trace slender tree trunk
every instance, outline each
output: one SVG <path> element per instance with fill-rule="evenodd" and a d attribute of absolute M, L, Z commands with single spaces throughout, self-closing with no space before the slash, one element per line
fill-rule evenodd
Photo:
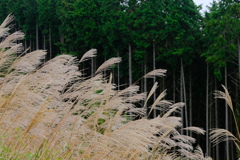
<path fill-rule="evenodd" d="M 206 156 L 209 156 L 209 94 L 208 96 L 209 90 L 209 66 L 207 62 L 207 68 L 206 83 Z"/>
<path fill-rule="evenodd" d="M 147 57 L 145 54 L 144 59 L 144 75 L 148 74 L 147 73 Z M 147 92 L 147 78 L 144 78 L 144 92 Z M 146 117 L 148 114 L 147 108 L 146 107 Z"/>
<path fill-rule="evenodd" d="M 29 46 L 30 44 L 30 53 L 32 50 L 32 40 L 30 38 L 29 42 L 30 40 Z M 31 38 L 31 33 L 30 36 Z"/>
<path fill-rule="evenodd" d="M 176 71 L 174 68 L 173 73 L 173 102 L 176 103 Z M 174 147 L 174 152 L 176 152 L 176 147 Z M 176 116 L 176 114 L 174 111 L 173 115 Z"/>
<path fill-rule="evenodd" d="M 20 28 L 20 24 L 19 22 L 17 27 L 16 25 L 16 27 L 19 32 Z M 17 44 L 19 44 L 19 40 L 17 40 Z M 18 53 L 17 54 L 18 56 Z"/>
<path fill-rule="evenodd" d="M 51 28 L 49 26 L 49 47 L 50 59 L 52 59 L 52 39 L 51 32 Z"/>
<path fill-rule="evenodd" d="M 129 44 L 129 86 L 132 85 L 132 53 L 131 44 Z"/>
<path fill-rule="evenodd" d="M 131 44 L 129 44 L 129 86 L 133 85 L 132 84 L 132 51 Z M 130 92 L 129 97 L 132 97 L 132 95 Z M 130 119 L 132 114 L 132 113 L 128 113 L 130 114 Z"/>
<path fill-rule="evenodd" d="M 229 125 L 228 120 L 229 119 L 228 116 L 228 106 L 226 101 L 225 103 L 225 126 L 226 130 L 229 130 L 229 126 L 227 125 Z M 229 154 L 229 146 L 228 137 L 226 137 L 226 160 L 230 160 L 229 157 L 230 159 Z M 225 87 L 228 88 L 228 86 L 227 83 L 228 85 L 227 78 L 227 66 L 225 66 Z"/>
<path fill-rule="evenodd" d="M 182 114 L 183 122 L 185 121 L 185 127 L 188 127 L 188 116 L 187 107 L 186 92 L 186 88 L 184 74 L 183 63 L 181 58 L 181 84 L 182 82 L 181 87 L 181 93 L 182 91 L 181 97 L 181 101 L 185 103 L 185 107 L 183 108 L 184 112 L 182 110 Z M 186 132 L 187 134 L 188 136 L 188 132 Z"/>
<path fill-rule="evenodd" d="M 229 147 L 230 155 L 230 159 L 237 159 L 235 158 L 237 157 L 234 158 L 234 150 L 235 150 L 234 146 L 233 141 L 229 141 L 230 146 Z M 235 123 L 232 118 L 232 116 L 229 116 L 229 124 L 234 124 Z M 234 129 L 233 125 L 230 125 L 229 131 L 232 133 Z"/>
<path fill-rule="evenodd" d="M 214 127 L 213 116 L 214 118 L 213 113 L 213 109 L 212 105 L 214 104 L 213 101 L 213 94 L 214 96 L 213 91 L 214 87 L 212 86 L 214 85 L 212 79 L 211 75 L 209 71 L 209 70 L 208 68 L 209 86 L 209 102 L 208 100 L 209 104 L 209 111 L 208 109 L 209 113 L 209 125 L 208 127 L 210 132 L 210 129 Z M 209 142 L 209 149 L 208 151 L 210 157 L 211 155 L 212 157 L 213 153 L 211 142 L 212 141 L 208 140 Z M 208 67 L 209 69 L 209 66 Z"/>
<path fill-rule="evenodd" d="M 44 34 L 43 39 L 43 49 L 46 50 L 46 36 Z"/>
<path fill-rule="evenodd" d="M 145 92 L 144 91 L 144 78 L 141 79 L 141 93 Z M 141 66 L 142 74 L 142 78 L 144 76 L 144 63 L 142 63 Z M 144 101 L 142 101 L 142 104 L 144 104 Z"/>
<path fill-rule="evenodd" d="M 156 55 L 155 42 L 153 42 L 153 70 L 157 69 L 156 68 L 156 60 L 155 59 Z M 154 118 L 158 115 L 157 114 L 155 107 L 153 111 L 154 115 L 153 114 Z M 155 102 L 156 98 L 156 92 L 154 92 L 153 99 Z M 156 81 L 156 77 L 154 74 L 153 83 L 154 85 Z"/>
<path fill-rule="evenodd" d="M 94 72 L 95 74 L 97 67 L 96 69 L 97 65 L 97 57 L 94 57 Z"/>
<path fill-rule="evenodd" d="M 112 73 L 112 83 L 115 84 L 115 70 L 113 68 Z"/>
<path fill-rule="evenodd" d="M 62 47 L 64 44 L 64 34 L 60 34 L 60 40 Z M 61 54 L 63 54 L 63 51 L 61 49 Z M 92 62 L 94 62 L 94 59 L 92 57 Z M 93 63 L 92 64 L 93 66 Z"/>
<path fill-rule="evenodd" d="M 183 68 L 182 64 L 183 66 L 182 62 L 182 58 L 181 61 L 181 69 L 180 82 L 180 101 L 183 102 L 184 102 L 183 99 L 183 77 L 182 79 L 183 76 L 183 72 L 182 74 L 183 69 L 182 68 Z M 184 120 L 184 110 L 183 112 L 184 108 L 181 108 L 181 113 L 182 121 L 182 125 L 181 134 L 183 134 Z"/>
<path fill-rule="evenodd" d="M 192 121 L 192 73 L 190 68 L 189 75 L 189 123 L 190 121 L 189 126 L 193 126 Z M 192 138 L 192 131 L 190 131 L 190 135 Z"/>
<path fill-rule="evenodd" d="M 239 82 L 240 84 L 240 36 L 238 39 L 238 72 Z"/>
<path fill-rule="evenodd" d="M 107 77 L 106 74 L 106 70 L 104 70 L 104 73 L 103 77 L 106 78 Z M 105 55 L 104 60 L 105 63 L 107 59 Z"/>
<path fill-rule="evenodd" d="M 27 48 L 27 42 L 25 38 L 24 43 L 24 50 L 28 49 Z"/>
<path fill-rule="evenodd" d="M 140 86 L 141 90 L 141 93 L 145 92 L 144 91 L 144 80 L 145 82 L 144 78 L 142 78 L 141 78 L 141 88 Z M 144 76 L 144 63 L 141 63 L 141 65 L 142 77 Z M 145 100 L 142 100 L 141 103 L 142 106 L 144 106 L 144 104 Z M 147 111 L 146 111 L 144 116 L 146 117 L 147 115 Z M 145 108 L 144 107 L 144 109 L 145 109 Z"/>
<path fill-rule="evenodd" d="M 46 36 L 44 34 L 43 39 L 43 49 L 46 50 Z M 46 61 L 46 57 L 45 55 L 44 62 Z"/>
<path fill-rule="evenodd" d="M 32 42 L 33 51 L 37 50 L 36 49 L 36 43 L 37 42 L 33 41 Z"/>
<path fill-rule="evenodd" d="M 217 98 L 215 98 L 215 128 L 218 128 L 218 105 Z M 219 160 L 219 146 L 217 143 L 216 148 L 216 160 Z M 215 84 L 215 90 L 217 90 L 217 82 L 216 78 L 214 78 Z"/>
<path fill-rule="evenodd" d="M 38 23 L 36 21 L 36 50 L 40 49 L 39 48 L 39 38 L 38 27 Z"/>
<path fill-rule="evenodd" d="M 174 68 L 173 73 L 173 102 L 176 103 L 176 72 Z"/>
<path fill-rule="evenodd" d="M 93 77 L 94 73 L 94 60 L 95 59 L 91 58 L 91 77 Z M 113 77 L 114 77 L 114 76 L 113 75 Z"/>
<path fill-rule="evenodd" d="M 118 62 L 117 66 L 118 64 L 118 90 L 120 90 L 120 64 Z M 118 57 L 120 57 L 120 52 L 118 48 Z"/>

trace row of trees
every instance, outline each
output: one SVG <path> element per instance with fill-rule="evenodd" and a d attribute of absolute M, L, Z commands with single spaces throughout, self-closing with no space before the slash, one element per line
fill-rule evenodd
<path fill-rule="evenodd" d="M 208 129 L 219 127 L 226 128 L 234 131 L 231 124 L 233 123 L 227 107 L 213 98 L 213 91 L 224 84 L 234 96 L 235 110 L 240 110 L 239 104 L 240 66 L 240 2 L 237 0 L 225 0 L 213 1 L 208 11 L 203 16 L 200 12 L 201 7 L 194 4 L 193 0 L 0 0 L 0 7 L 1 11 L 0 18 L 1 22 L 10 13 L 16 16 L 16 29 L 20 29 L 26 33 L 26 37 L 24 43 L 24 47 L 31 46 L 31 50 L 38 49 L 47 49 L 49 59 L 59 54 L 68 53 L 81 57 L 83 53 L 91 48 L 97 48 L 99 56 L 91 61 L 91 64 L 85 63 L 84 68 L 90 68 L 89 73 L 94 74 L 96 64 L 101 63 L 110 57 L 119 56 L 123 58 L 123 65 L 118 66 L 113 70 L 115 77 L 115 82 L 120 86 L 124 84 L 130 85 L 135 81 L 148 72 L 156 68 L 164 68 L 168 70 L 168 76 L 163 79 L 153 78 L 153 80 L 142 79 L 140 80 L 142 91 L 147 91 L 157 80 L 160 84 L 159 94 L 164 88 L 168 89 L 168 98 L 176 102 L 181 100 L 187 104 L 182 112 L 185 126 L 197 125 L 207 129 L 206 137 L 198 137 L 202 146 L 206 146 L 205 153 L 212 156 L 217 160 L 221 156 L 225 156 L 225 159 L 234 159 L 234 151 L 232 143 L 226 143 L 226 147 L 223 145 L 211 147 L 208 138 Z M 159 111 L 154 111 L 152 116 L 156 116 Z M 155 93 L 153 100 L 157 97 Z"/>

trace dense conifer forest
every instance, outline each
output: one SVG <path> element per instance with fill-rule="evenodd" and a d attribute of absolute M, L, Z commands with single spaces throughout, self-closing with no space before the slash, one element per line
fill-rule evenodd
<path fill-rule="evenodd" d="M 63 54 L 72 55 L 81 58 L 85 52 L 92 48 L 97 48 L 98 56 L 89 61 L 84 62 L 79 65 L 80 70 L 86 69 L 86 75 L 93 76 L 98 66 L 111 57 L 122 57 L 122 62 L 114 66 L 110 71 L 113 75 L 113 80 L 119 90 L 136 83 L 140 86 L 141 92 L 149 92 L 156 81 L 159 83 L 159 88 L 148 103 L 154 102 L 160 93 L 167 89 L 166 99 L 175 102 L 185 102 L 182 114 L 184 127 L 197 126 L 206 130 L 206 135 L 198 135 L 194 133 L 187 132 L 183 134 L 190 134 L 196 138 L 206 156 L 210 156 L 217 160 L 233 160 L 239 158 L 236 147 L 231 141 L 214 146 L 210 141 L 209 137 L 210 129 L 215 128 L 224 128 L 236 134 L 235 122 L 231 111 L 224 100 L 214 99 L 214 90 L 223 90 L 221 84 L 227 88 L 232 98 L 233 108 L 237 118 L 238 124 L 240 124 L 240 6 L 239 0 L 219 0 L 213 1 L 205 13 L 200 12 L 202 6 L 198 6 L 191 0 L 0 0 L 0 22 L 4 21 L 8 14 L 16 16 L 11 32 L 21 30 L 26 36 L 22 42 L 25 49 L 29 47 L 29 52 L 40 49 L 47 50 L 47 56 L 46 61 Z M 166 77 L 154 77 L 150 79 L 142 77 L 154 69 L 167 69 Z M 150 117 L 157 117 L 161 111 L 154 109 Z M 142 106 L 143 102 L 136 105 Z"/>

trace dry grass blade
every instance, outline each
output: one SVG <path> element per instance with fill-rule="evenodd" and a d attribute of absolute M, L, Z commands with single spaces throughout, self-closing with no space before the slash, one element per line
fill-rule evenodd
<path fill-rule="evenodd" d="M 156 82 L 153 86 L 149 93 L 147 98 L 144 104 L 144 107 L 142 108 L 145 108 L 150 97 L 151 97 L 158 87 L 158 83 Z"/>
<path fill-rule="evenodd" d="M 12 15 L 8 15 L 7 17 L 1 25 L 0 28 L 0 37 L 4 37 L 9 35 L 8 31 L 10 30 L 12 26 L 9 26 L 10 23 L 14 21 L 13 20 L 16 18 Z"/>
<path fill-rule="evenodd" d="M 139 93 L 141 94 L 137 94 L 131 97 L 128 97 L 125 102 L 134 103 L 138 102 L 142 100 L 145 100 L 147 95 L 146 93 Z"/>
<path fill-rule="evenodd" d="M 200 146 L 199 145 L 197 146 L 196 147 L 194 151 L 194 152 L 193 156 L 192 154 L 190 158 L 196 160 L 194 159 L 199 160 L 212 160 L 212 158 L 210 157 L 204 157 L 204 154 Z"/>
<path fill-rule="evenodd" d="M 2 28 L 6 28 L 12 21 L 13 23 L 13 21 L 15 18 L 13 15 L 9 14 L 2 23 L 0 27 Z"/>
<path fill-rule="evenodd" d="M 200 134 L 204 135 L 205 134 L 205 130 L 201 129 L 203 128 L 195 127 L 185 127 L 187 128 L 183 128 L 183 130 L 191 131 L 197 133 L 195 134 Z"/>
<path fill-rule="evenodd" d="M 234 119 L 236 127 L 238 138 L 240 141 L 240 133 L 239 129 L 238 124 L 235 113 L 234 114 L 234 110 L 232 102 L 231 97 L 227 89 L 223 84 L 222 87 L 223 87 L 225 92 L 219 91 L 215 91 L 215 94 L 214 92 L 215 98 L 217 98 L 224 99 L 227 103 L 232 112 Z"/>
<path fill-rule="evenodd" d="M 10 68 L 10 69 L 14 69 L 15 72 L 20 72 L 29 73 L 33 71 L 39 67 L 42 63 L 43 59 L 44 60 L 47 53 L 45 50 L 38 50 L 28 53 L 22 57 L 18 60 L 14 62 L 14 63 Z"/>
<path fill-rule="evenodd" d="M 211 142 L 215 145 L 216 145 L 222 142 L 227 140 L 231 140 L 234 141 L 234 142 L 236 145 L 239 151 L 240 151 L 240 146 L 236 143 L 240 143 L 240 140 L 235 137 L 232 133 L 225 129 L 215 129 L 210 132 L 210 136 Z"/>
<path fill-rule="evenodd" d="M 128 87 L 117 93 L 119 94 L 116 95 L 121 96 L 129 96 L 131 93 L 133 95 L 137 93 L 138 92 L 140 87 L 136 85 L 132 85 Z"/>
<path fill-rule="evenodd" d="M 168 108 L 171 108 L 167 111 L 168 112 L 164 114 L 162 118 L 165 118 L 169 116 L 174 112 L 175 112 L 179 109 L 183 107 L 185 104 L 181 102 L 179 103 L 173 104 L 173 105 Z"/>
<path fill-rule="evenodd" d="M 17 44 L 6 50 L 1 54 L 5 55 L 9 55 L 17 53 L 21 53 L 23 49 L 23 47 L 21 43 L 20 43 L 18 44 Z"/>
<path fill-rule="evenodd" d="M 215 91 L 214 96 L 215 94 L 215 98 L 224 99 L 225 100 L 232 111 L 233 113 L 233 107 L 232 103 L 231 96 L 230 96 L 228 91 L 224 85 L 221 86 L 223 87 L 225 92 L 219 91 Z"/>
<path fill-rule="evenodd" d="M 97 70 L 95 74 L 97 74 L 105 70 L 106 70 L 113 65 L 117 63 L 120 63 L 122 61 L 121 57 L 114 57 L 116 58 L 112 58 L 103 63 Z"/>
<path fill-rule="evenodd" d="M 158 69 L 154 70 L 148 73 L 144 76 L 144 78 L 148 78 L 161 77 L 165 76 L 165 74 L 167 71 L 168 70 L 161 69 Z"/>
<path fill-rule="evenodd" d="M 163 97 L 165 97 L 166 93 L 166 90 L 164 90 L 157 98 L 151 107 L 150 112 L 149 110 L 148 117 L 150 115 L 152 111 Z"/>
<path fill-rule="evenodd" d="M 196 139 L 189 136 L 183 135 L 177 135 L 171 138 L 174 140 L 181 141 L 182 141 L 182 142 L 191 144 L 196 142 Z"/>
<path fill-rule="evenodd" d="M 89 59 L 90 58 L 96 57 L 97 53 L 97 49 L 92 49 L 90 50 L 84 54 L 79 62 L 80 63 Z"/>
<path fill-rule="evenodd" d="M 24 33 L 17 31 L 9 35 L 9 30 L 13 27 L 8 25 L 14 20 L 14 17 L 10 15 L 9 15 L 0 27 L 0 36 L 2 40 L 0 44 L 0 74 L 3 78 L 8 73 L 8 69 L 13 63 L 17 57 L 17 54 L 15 53 L 20 53 L 22 50 L 22 44 L 17 44 L 16 41 L 24 38 Z"/>
<path fill-rule="evenodd" d="M 20 31 L 17 31 L 8 36 L 7 37 L 4 41 L 0 43 L 0 47 L 2 51 L 9 47 L 11 47 L 17 44 L 14 43 L 18 40 L 22 40 L 24 37 L 24 33 Z"/>

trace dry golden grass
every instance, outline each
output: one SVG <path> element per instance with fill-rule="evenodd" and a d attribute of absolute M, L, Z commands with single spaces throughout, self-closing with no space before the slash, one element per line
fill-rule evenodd
<path fill-rule="evenodd" d="M 84 77 L 82 73 L 78 70 L 78 63 L 89 59 L 96 55 L 96 50 L 93 49 L 86 53 L 80 61 L 74 57 L 67 55 L 61 55 L 45 63 L 42 62 L 47 52 L 40 50 L 36 51 L 11 59 L 19 50 L 21 45 L 16 44 L 16 39 L 21 39 L 23 35 L 18 33 L 13 36 L 15 40 L 8 40 L 9 44 L 3 42 L 0 57 L 6 58 L 4 63 L 0 63 L 1 66 L 7 61 L 9 65 L 3 73 L 0 90 L 0 159 L 88 159 L 95 160 L 104 159 L 108 160 L 127 159 L 162 159 L 166 160 L 195 159 L 206 159 L 198 146 L 195 150 L 193 146 L 195 139 L 179 133 L 182 125 L 180 117 L 171 116 L 173 112 L 178 112 L 184 104 L 180 103 L 173 104 L 163 99 L 165 92 L 163 92 L 151 106 L 151 111 L 154 107 L 158 107 L 161 111 L 161 106 L 164 106 L 164 114 L 153 119 L 148 119 L 146 115 L 146 104 L 141 108 L 136 108 L 135 104 L 145 99 L 149 99 L 157 87 L 156 83 L 147 97 L 147 93 L 139 93 L 139 86 L 133 85 L 121 91 L 115 90 L 115 86 L 112 82 L 112 74 L 107 78 L 101 73 L 112 65 L 121 61 L 121 58 L 113 58 L 107 61 L 100 67 L 92 78 Z M 14 19 L 10 15 L 0 28 L 0 36 L 7 39 L 9 29 L 7 26 Z M 145 77 L 152 77 L 152 74 L 163 76 L 166 70 L 156 70 Z M 203 130 L 196 127 L 190 127 L 185 129 L 193 131 L 203 134 Z M 142 118 L 132 121 L 134 116 L 141 116 Z M 11 49 L 15 47 L 19 49 Z"/>
<path fill-rule="evenodd" d="M 229 108 L 231 109 L 235 124 L 236 128 L 236 136 L 234 135 L 229 131 L 225 129 L 213 129 L 210 133 L 210 138 L 213 144 L 216 145 L 224 141 L 228 141 L 229 140 L 233 141 L 237 148 L 240 153 L 240 134 L 238 125 L 236 117 L 233 106 L 231 97 L 226 87 L 222 85 L 224 92 L 220 91 L 215 91 L 215 98 L 224 99 L 226 102 Z"/>

